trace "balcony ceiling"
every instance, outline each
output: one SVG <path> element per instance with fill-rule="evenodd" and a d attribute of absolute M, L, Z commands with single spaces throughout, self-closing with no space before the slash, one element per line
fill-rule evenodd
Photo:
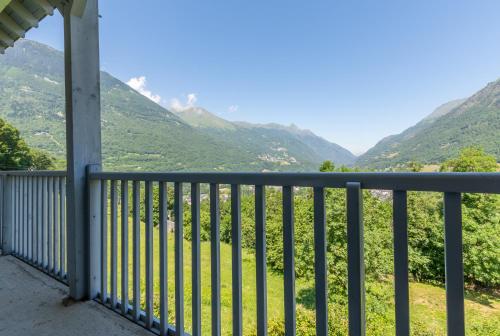
<path fill-rule="evenodd" d="M 24 37 L 27 31 L 34 27 L 38 27 L 39 23 L 48 15 L 53 15 L 54 9 L 64 1 L 58 0 L 0 0 L 0 53 L 3 54 L 7 48 L 12 47 L 17 40 Z"/>

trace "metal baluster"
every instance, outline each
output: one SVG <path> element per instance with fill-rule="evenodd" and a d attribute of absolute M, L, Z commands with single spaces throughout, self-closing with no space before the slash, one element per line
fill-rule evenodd
<path fill-rule="evenodd" d="M 48 267 L 48 225 L 47 220 L 48 216 L 47 211 L 47 203 L 48 199 L 47 194 L 47 177 L 42 177 L 42 192 L 41 192 L 42 210 L 41 212 L 42 216 L 42 267 L 46 270 Z"/>
<path fill-rule="evenodd" d="M 27 213 L 28 235 L 27 234 L 28 241 L 28 260 L 32 262 L 33 262 L 33 232 L 32 209 L 32 179 L 29 175 L 27 178 Z"/>
<path fill-rule="evenodd" d="M 445 263 L 446 285 L 447 324 L 447 334 L 450 336 L 461 336 L 465 335 L 464 318 L 464 294 L 462 248 L 462 226 L 461 203 L 461 194 L 448 192 L 444 194 L 445 239 Z"/>
<path fill-rule="evenodd" d="M 23 234 L 22 225 L 23 220 L 22 215 L 22 177 L 18 177 L 19 181 L 18 186 L 18 201 L 17 205 L 18 219 L 18 248 L 17 252 L 18 256 L 22 256 L 22 238 Z"/>
<path fill-rule="evenodd" d="M 141 296 L 140 287 L 140 223 L 140 181 L 134 181 L 133 184 L 133 250 L 133 293 L 134 297 L 133 302 L 133 317 L 135 321 L 138 321 L 140 317 L 140 300 Z"/>
<path fill-rule="evenodd" d="M 294 212 L 293 191 L 293 187 L 289 186 L 283 186 L 283 239 L 284 261 L 284 292 L 285 314 L 285 334 L 292 336 L 296 335 L 296 314 L 295 283 L 294 243 Z"/>
<path fill-rule="evenodd" d="M 176 182 L 174 186 L 174 205 L 175 227 L 175 286 L 176 318 L 176 335 L 184 335 L 184 292 L 183 283 L 184 279 L 183 272 L 183 208 L 182 187 L 182 183 Z"/>
<path fill-rule="evenodd" d="M 14 179 L 14 204 L 13 208 L 15 217 L 15 244 L 14 248 L 15 254 L 19 255 L 20 245 L 20 226 L 19 205 L 19 178 L 15 176 Z"/>
<path fill-rule="evenodd" d="M 44 253 L 43 255 L 43 247 L 44 243 L 43 238 L 43 200 L 43 178 L 38 176 L 37 181 L 37 216 L 38 238 L 38 266 L 43 267 Z"/>
<path fill-rule="evenodd" d="M 24 251 L 23 255 L 26 260 L 29 260 L 29 216 L 28 193 L 28 176 L 24 176 L 23 179 L 23 205 L 24 227 Z"/>
<path fill-rule="evenodd" d="M 159 231 L 160 239 L 159 237 L 160 249 L 160 332 L 161 336 L 166 336 L 168 333 L 168 264 L 168 236 L 167 197 L 166 182 L 159 182 Z"/>
<path fill-rule="evenodd" d="M 30 195 L 31 199 L 31 213 L 32 241 L 31 245 L 32 247 L 32 261 L 36 266 L 37 258 L 37 238 L 36 215 L 36 177 L 31 177 L 31 191 Z"/>
<path fill-rule="evenodd" d="M 37 189 L 38 185 L 38 177 L 33 177 L 32 184 L 33 189 L 32 190 L 32 209 L 33 233 L 33 261 L 35 265 L 38 265 L 39 259 L 39 252 L 38 247 L 39 243 L 38 236 L 39 229 L 38 222 L 38 193 Z"/>
<path fill-rule="evenodd" d="M 54 244 L 53 248 L 54 250 L 53 254 L 54 260 L 53 264 L 54 266 L 54 274 L 57 276 L 59 273 L 59 240 L 60 236 L 59 221 L 59 178 L 55 177 L 53 180 L 53 209 L 54 215 L 53 213 L 54 223 L 54 240 L 53 238 Z"/>
<path fill-rule="evenodd" d="M 100 298 L 102 303 L 106 304 L 108 295 L 108 254 L 108 212 L 107 208 L 108 202 L 108 193 L 107 189 L 108 183 L 106 180 L 102 180 L 101 185 L 101 283 Z"/>
<path fill-rule="evenodd" d="M 325 192 L 323 187 L 316 187 L 314 190 L 314 236 L 315 258 L 315 281 L 316 303 L 316 335 L 328 336 L 328 302 L 327 279 L 327 263 L 326 254 L 327 248 L 326 239 L 325 200 Z"/>
<path fill-rule="evenodd" d="M 63 280 L 66 275 L 66 191 L 65 178 L 63 177 L 59 179 L 60 200 L 60 244 L 60 275 Z M 100 216 L 101 220 L 104 218 Z"/>
<path fill-rule="evenodd" d="M 30 259 L 29 255 L 30 255 L 30 222 L 29 217 L 30 213 L 29 196 L 29 176 L 25 176 L 24 179 L 24 205 L 25 227 L 25 258 L 28 262 Z"/>
<path fill-rule="evenodd" d="M 241 227 L 241 191 L 240 185 L 232 184 L 231 187 L 231 210 L 232 232 L 232 299 L 233 321 L 233 335 L 242 335 L 242 276 Z"/>
<path fill-rule="evenodd" d="M 122 314 L 126 315 L 128 312 L 128 248 L 129 241 L 128 236 L 128 181 L 122 179 L 121 186 L 121 217 L 122 221 L 121 236 L 121 291 L 121 308 Z"/>
<path fill-rule="evenodd" d="M 20 257 L 24 257 L 24 179 L 21 175 L 19 178 L 19 206 L 18 204 L 19 210 L 19 230 L 20 234 L 19 243 L 19 255 Z"/>
<path fill-rule="evenodd" d="M 25 216 L 26 224 L 26 259 L 28 262 L 32 261 L 31 256 L 31 203 L 31 199 L 30 195 L 31 191 L 30 180 L 30 176 L 26 176 L 25 179 L 25 208 L 26 206 L 25 212 L 26 218 Z"/>
<path fill-rule="evenodd" d="M 26 255 L 27 244 L 26 240 L 27 230 L 27 222 L 26 209 L 27 211 L 26 202 L 26 178 L 24 175 L 21 179 L 22 188 L 21 191 L 21 207 L 22 229 L 22 242 L 21 257 L 26 258 L 27 253 Z"/>
<path fill-rule="evenodd" d="M 17 245 L 17 222 L 16 201 L 16 192 L 17 186 L 15 177 L 11 177 L 11 193 L 12 199 L 11 197 L 12 202 L 10 206 L 11 206 L 12 216 L 13 225 L 12 230 L 12 251 L 15 255 L 16 251 Z"/>
<path fill-rule="evenodd" d="M 266 242 L 266 210 L 265 187 L 266 186 L 258 185 L 255 188 L 255 201 L 256 245 L 256 271 L 257 293 L 257 336 L 267 336 L 267 277 Z"/>
<path fill-rule="evenodd" d="M 118 250 L 117 227 L 117 206 L 118 208 L 117 184 L 116 180 L 111 180 L 110 184 L 111 210 L 111 305 L 114 310 L 117 305 L 117 258 Z"/>
<path fill-rule="evenodd" d="M 23 214 L 23 178 L 21 175 L 19 178 L 19 196 L 18 207 L 19 219 L 18 217 L 19 223 L 19 247 L 18 254 L 21 258 L 23 255 L 23 246 L 24 248 L 23 239 L 24 234 L 23 225 L 24 221 Z"/>
<path fill-rule="evenodd" d="M 410 332 L 409 319 L 409 299 L 408 276 L 408 235 L 407 212 L 407 191 L 393 191 L 393 224 L 394 236 L 393 240 L 394 246 L 394 266 L 395 298 L 396 332 L 396 336 L 409 336 Z"/>
<path fill-rule="evenodd" d="M 35 265 L 38 265 L 39 259 L 39 252 L 38 248 L 39 244 L 38 235 L 39 230 L 38 221 L 38 183 L 38 177 L 34 176 L 32 180 L 32 208 L 33 234 L 33 246 L 34 252 L 33 261 Z"/>
<path fill-rule="evenodd" d="M 146 244 L 146 327 L 150 329 L 153 325 L 153 183 L 147 180 L 145 188 L 145 208 L 146 230 L 145 234 Z"/>
<path fill-rule="evenodd" d="M 12 216 L 12 220 L 14 224 L 12 227 L 12 252 L 15 254 L 17 250 L 17 210 L 16 212 L 17 194 L 16 195 L 17 186 L 16 177 L 12 175 L 11 180 L 12 178 L 11 190 L 12 202 L 11 206 Z"/>
<path fill-rule="evenodd" d="M 32 215 L 32 229 L 33 227 L 32 236 L 33 258 L 33 263 L 36 265 L 38 261 L 38 241 L 37 212 L 37 178 L 35 175 L 31 180 L 32 190 L 31 195 L 32 205 L 31 203 Z"/>
<path fill-rule="evenodd" d="M 13 224 L 12 231 L 12 251 L 15 255 L 16 252 L 17 246 L 17 222 L 16 201 L 16 192 L 17 186 L 15 177 L 11 177 L 11 191 L 12 201 L 11 205 L 12 217 Z"/>
<path fill-rule="evenodd" d="M 363 232 L 362 193 L 360 183 L 350 182 L 347 185 L 347 231 L 348 253 L 348 297 L 349 327 L 349 335 L 354 336 L 364 336 L 366 328 L 365 315 L 365 300 L 364 277 L 364 247 Z"/>
<path fill-rule="evenodd" d="M 201 265 L 200 260 L 201 256 L 200 235 L 200 188 L 198 183 L 191 183 L 191 195 L 192 229 L 192 336 L 201 336 Z"/>
<path fill-rule="evenodd" d="M 221 336 L 221 318 L 220 285 L 220 220 L 219 189 L 219 185 L 212 183 L 210 186 L 210 212 L 211 234 L 211 294 L 212 304 L 211 308 L 212 314 L 212 336 Z"/>
<path fill-rule="evenodd" d="M 54 254 L 53 256 L 54 248 L 54 224 L 53 201 L 53 178 L 49 177 L 47 182 L 48 184 L 47 190 L 48 192 L 47 199 L 48 197 L 48 203 L 47 201 L 48 206 L 47 210 L 48 216 L 48 271 L 53 274 L 54 266 Z"/>

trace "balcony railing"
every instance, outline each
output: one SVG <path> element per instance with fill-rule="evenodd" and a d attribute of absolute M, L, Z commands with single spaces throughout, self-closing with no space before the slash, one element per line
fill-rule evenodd
<path fill-rule="evenodd" d="M 408 246 L 407 191 L 426 191 L 443 193 L 444 203 L 446 294 L 448 335 L 464 335 L 464 295 L 462 249 L 461 193 L 500 193 L 500 175 L 496 173 L 129 173 L 101 172 L 90 169 L 87 174 L 90 278 L 91 296 L 126 317 L 161 335 L 184 335 L 184 239 L 183 207 L 186 196 L 190 197 L 191 209 L 192 279 L 192 324 L 190 328 L 193 335 L 201 335 L 200 190 L 205 187 L 209 194 L 210 214 L 211 335 L 221 334 L 220 203 L 220 185 L 230 185 L 231 208 L 232 274 L 232 335 L 241 335 L 243 327 L 241 209 L 241 186 L 253 186 L 255 201 L 255 231 L 257 335 L 267 335 L 266 234 L 266 187 L 282 188 L 285 334 L 296 335 L 296 311 L 294 238 L 294 187 L 313 188 L 314 226 L 316 335 L 328 335 L 327 241 L 326 237 L 325 188 L 341 188 L 346 190 L 348 273 L 348 325 L 350 335 L 365 335 L 365 292 L 363 224 L 363 189 L 391 190 L 393 194 L 395 312 L 396 310 L 396 335 L 409 335 Z M 66 245 L 64 211 L 64 173 L 6 173 L 2 174 L 4 244 L 11 244 L 14 254 L 61 279 L 65 280 L 65 249 Z M 175 264 L 173 273 L 167 273 L 168 189 L 174 187 L 173 207 Z M 159 261 L 153 262 L 153 206 L 159 207 Z M 168 277 L 175 276 L 175 325 L 169 325 Z M 153 267 L 159 267 L 159 315 L 153 311 L 154 293 Z M 145 267 L 144 294 L 141 288 L 141 267 Z M 118 244 L 132 240 L 132 253 L 128 253 L 129 244 Z M 141 265 L 141 249 L 145 252 L 145 265 Z M 141 226 L 144 226 L 145 239 L 141 239 Z M 153 196 L 153 190 L 158 190 L 158 201 Z"/>
<path fill-rule="evenodd" d="M 39 172 L 15 171 L 13 172 L 4 172 L 0 174 L 3 193 L 2 212 L 2 220 L 4 228 L 4 235 L 11 237 L 10 244 L 12 254 L 36 267 L 61 281 L 66 282 L 67 261 L 66 248 L 66 172 L 58 171 Z"/>

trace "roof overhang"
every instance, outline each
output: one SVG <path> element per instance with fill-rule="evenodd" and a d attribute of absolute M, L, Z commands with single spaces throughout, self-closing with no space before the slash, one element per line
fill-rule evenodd
<path fill-rule="evenodd" d="M 4 53 L 7 48 L 12 47 L 17 40 L 24 37 L 27 31 L 34 27 L 38 27 L 40 21 L 42 21 L 47 15 L 53 15 L 54 10 L 68 1 L 60 0 L 0 0 L 0 53 Z M 82 0 L 77 0 L 74 2 L 86 2 Z"/>

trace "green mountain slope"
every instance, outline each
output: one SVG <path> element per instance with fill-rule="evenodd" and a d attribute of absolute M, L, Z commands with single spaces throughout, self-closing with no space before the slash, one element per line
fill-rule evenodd
<path fill-rule="evenodd" d="M 313 162 L 331 160 L 338 164 L 352 165 L 356 157 L 349 151 L 316 135 L 308 130 L 303 130 L 294 125 L 286 126 L 275 124 L 255 124 L 244 122 L 231 122 L 221 118 L 200 107 L 190 107 L 175 112 L 179 117 L 192 126 L 213 137 L 226 139 L 243 151 L 259 157 L 262 161 L 278 163 L 283 166 L 293 165 L 301 157 Z"/>
<path fill-rule="evenodd" d="M 265 142 L 259 140 L 262 134 L 251 131 L 242 132 L 222 119 L 212 118 L 209 124 L 219 130 L 231 131 L 237 134 L 227 138 L 227 134 L 208 131 L 201 127 L 194 127 L 173 113 L 151 101 L 107 73 L 101 72 L 103 157 L 105 168 L 115 170 L 178 170 L 201 171 L 215 170 L 234 171 L 289 170 L 299 171 L 316 170 L 320 162 L 328 158 L 314 154 L 308 146 L 297 139 L 292 140 L 282 132 L 270 130 L 266 136 L 274 140 Z M 62 53 L 42 44 L 27 40 L 22 40 L 0 57 L 0 115 L 20 130 L 23 136 L 31 146 L 48 151 L 62 161 L 65 153 L 64 78 Z M 284 156 L 282 148 L 287 152 Z"/>
<path fill-rule="evenodd" d="M 460 148 L 473 145 L 481 146 L 489 153 L 496 156 L 500 161 L 500 79 L 491 83 L 468 99 L 452 101 L 439 107 L 430 115 L 412 127 L 397 135 L 393 135 L 383 139 L 368 151 L 357 159 L 356 164 L 360 166 L 381 169 L 402 166 L 411 161 L 416 161 L 429 164 L 434 163 L 439 163 L 457 154 Z"/>

